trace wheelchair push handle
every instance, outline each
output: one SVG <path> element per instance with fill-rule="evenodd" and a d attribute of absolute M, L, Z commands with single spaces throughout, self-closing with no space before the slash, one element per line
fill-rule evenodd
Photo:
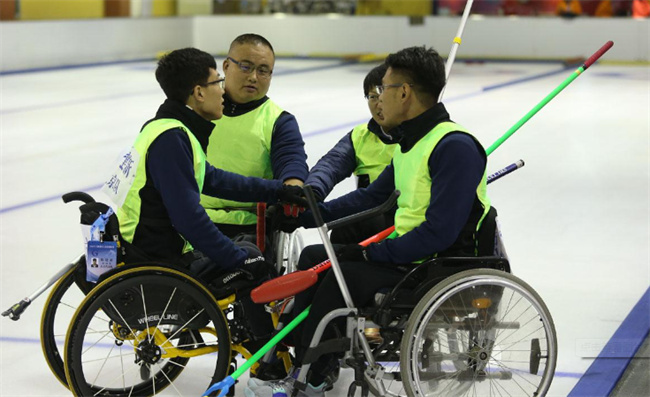
<path fill-rule="evenodd" d="M 95 201 L 92 196 L 84 192 L 75 191 L 75 192 L 66 193 L 62 197 L 63 202 L 67 204 L 73 201 L 81 201 L 87 204 L 90 203 L 94 203 Z"/>
<path fill-rule="evenodd" d="M 395 206 L 400 195 L 400 190 L 394 190 L 387 200 L 379 206 L 345 217 L 329 222 L 326 225 L 328 230 L 331 230 L 369 219 L 386 212 Z"/>
<path fill-rule="evenodd" d="M 400 194 L 399 190 L 393 191 L 386 201 L 380 205 L 376 207 L 354 214 L 329 222 L 325 224 L 316 199 L 313 189 L 310 185 L 304 185 L 303 188 L 304 193 L 314 218 L 316 227 L 326 226 L 328 230 L 331 230 L 352 224 L 358 222 L 363 221 L 386 212 L 392 208 L 396 204 Z"/>

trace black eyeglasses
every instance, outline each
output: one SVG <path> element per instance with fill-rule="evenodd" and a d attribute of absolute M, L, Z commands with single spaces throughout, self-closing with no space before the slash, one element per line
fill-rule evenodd
<path fill-rule="evenodd" d="M 210 82 L 206 82 L 205 84 L 200 84 L 200 85 L 205 87 L 206 86 L 212 85 L 219 84 L 220 88 L 223 89 L 224 89 L 225 85 L 225 76 L 224 78 L 218 79 L 214 81 Z"/>
<path fill-rule="evenodd" d="M 378 101 L 379 97 L 379 95 L 375 93 L 369 93 L 369 94 L 364 96 L 365 99 L 372 102 Z"/>
<path fill-rule="evenodd" d="M 273 71 L 268 67 L 264 65 L 257 66 L 250 62 L 246 61 L 240 61 L 242 62 L 237 61 L 231 57 L 226 58 L 231 61 L 239 67 L 242 72 L 246 74 L 250 74 L 257 70 L 257 76 L 263 78 L 269 78 Z"/>
<path fill-rule="evenodd" d="M 394 83 L 396 84 L 379 85 L 375 86 L 375 90 L 378 95 L 381 95 L 387 88 L 391 88 L 400 87 L 406 84 L 409 86 L 414 86 L 414 84 L 404 83 Z"/>

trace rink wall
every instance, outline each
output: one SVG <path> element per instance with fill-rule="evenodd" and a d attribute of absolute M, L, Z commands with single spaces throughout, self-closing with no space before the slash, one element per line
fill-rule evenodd
<path fill-rule="evenodd" d="M 9 21 L 0 23 L 0 71 L 7 72 L 11 71 L 154 58 L 159 52 L 187 46 L 194 46 L 215 54 L 225 53 L 231 40 L 240 33 L 255 32 L 266 36 L 273 44 L 278 55 L 301 56 L 357 56 L 363 54 L 385 54 L 407 46 L 424 44 L 439 49 L 444 55 L 448 52 L 460 21 L 458 17 L 438 17 L 412 18 L 400 16 L 258 16 L 210 16 L 151 18 L 121 18 L 81 20 L 35 21 Z M 607 61 L 638 62 L 650 62 L 650 19 L 612 18 L 579 18 L 568 20 L 559 18 L 499 17 L 485 17 L 475 16 L 467 24 L 458 58 L 523 59 L 539 60 L 572 58 L 589 56 L 609 39 L 616 43 L 606 57 Z"/>

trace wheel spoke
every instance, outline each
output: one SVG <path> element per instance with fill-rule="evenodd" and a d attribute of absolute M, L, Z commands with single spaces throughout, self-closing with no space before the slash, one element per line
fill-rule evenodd
<path fill-rule="evenodd" d="M 490 270 L 475 270 L 461 273 L 443 281 L 427 293 L 417 305 L 406 329 L 402 351 L 411 351 L 408 357 L 416 362 L 408 367 L 414 374 L 404 376 L 415 394 L 443 396 L 451 395 L 474 396 L 485 395 L 496 396 L 529 395 L 546 392 L 550 383 L 548 369 L 541 375 L 528 374 L 527 366 L 530 362 L 530 344 L 533 339 L 541 341 L 546 366 L 554 367 L 555 335 L 551 325 L 544 320 L 550 317 L 546 308 L 529 286 L 520 286 L 521 281 L 508 274 Z M 475 308 L 473 302 L 485 298 L 489 299 L 493 305 Z"/>

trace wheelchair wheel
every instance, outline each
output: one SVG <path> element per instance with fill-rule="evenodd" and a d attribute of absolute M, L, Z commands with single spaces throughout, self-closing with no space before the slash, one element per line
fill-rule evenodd
<path fill-rule="evenodd" d="M 276 236 L 276 269 L 279 274 L 291 273 L 297 270 L 298 262 L 301 253 L 304 247 L 304 242 L 300 232 L 296 230 L 292 233 L 278 232 Z"/>
<path fill-rule="evenodd" d="M 223 379 L 227 374 L 231 360 L 230 337 L 225 318 L 214 297 L 203 284 L 180 270 L 155 266 L 143 266 L 125 270 L 110 277 L 95 287 L 82 303 L 73 318 L 68 331 L 64 351 L 67 383 L 75 396 L 145 396 L 158 395 L 200 396 L 210 385 Z"/>
<path fill-rule="evenodd" d="M 514 395 L 543 396 L 549 389 L 554 373 L 557 355 L 556 334 L 551 316 L 539 295 L 527 284 L 511 274 L 489 269 L 464 271 L 446 279 L 429 291 L 418 303 L 411 316 L 402 340 L 401 351 L 401 372 L 406 391 L 409 396 L 492 395 Z"/>
<path fill-rule="evenodd" d="M 83 262 L 78 262 L 75 266 L 62 276 L 54 286 L 44 306 L 41 321 L 40 336 L 43 353 L 47 363 L 55 376 L 63 385 L 67 387 L 67 382 L 65 374 L 65 370 L 62 358 L 66 332 L 73 316 L 77 308 L 82 301 L 85 295 L 75 284 L 75 272 L 77 272 L 79 266 L 83 266 Z"/>

